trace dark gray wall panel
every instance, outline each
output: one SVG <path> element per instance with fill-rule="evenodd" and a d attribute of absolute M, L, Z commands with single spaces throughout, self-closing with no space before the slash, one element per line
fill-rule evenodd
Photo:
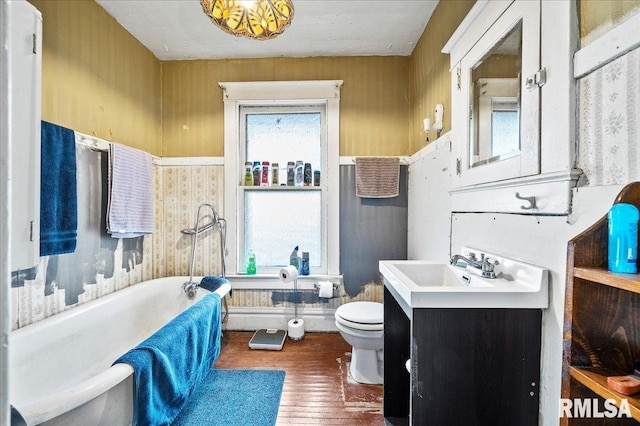
<path fill-rule="evenodd" d="M 381 282 L 378 266 L 379 259 L 407 259 L 407 166 L 400 166 L 400 195 L 394 198 L 370 199 L 357 197 L 355 191 L 355 165 L 340 165 L 340 266 L 344 279 L 345 291 L 351 296 L 357 295 L 365 284 L 373 282 Z"/>

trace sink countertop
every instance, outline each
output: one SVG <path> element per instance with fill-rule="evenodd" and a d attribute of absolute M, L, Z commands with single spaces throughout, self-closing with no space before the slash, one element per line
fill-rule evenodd
<path fill-rule="evenodd" d="M 475 252 L 479 258 L 481 253 L 500 262 L 495 268 L 497 278 L 484 278 L 463 267 L 443 263 L 420 260 L 384 260 L 379 262 L 379 269 L 383 276 L 385 285 L 407 314 L 413 308 L 501 308 L 524 309 L 542 309 L 548 307 L 548 271 L 544 268 L 501 256 L 494 255 L 475 249 L 463 248 L 462 253 Z"/>

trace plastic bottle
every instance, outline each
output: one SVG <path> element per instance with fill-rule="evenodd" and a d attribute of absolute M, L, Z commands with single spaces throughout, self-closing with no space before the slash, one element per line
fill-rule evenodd
<path fill-rule="evenodd" d="M 245 168 L 244 185 L 247 186 L 252 186 L 253 184 L 252 167 L 252 163 L 248 161 L 246 162 L 245 163 Z"/>
<path fill-rule="evenodd" d="M 287 167 L 287 186 L 294 186 L 295 162 L 288 162 Z"/>
<path fill-rule="evenodd" d="M 272 178 L 271 185 L 276 186 L 280 185 L 279 184 L 279 164 L 277 163 L 273 163 L 272 166 Z"/>
<path fill-rule="evenodd" d="M 254 161 L 253 164 L 253 170 L 252 168 L 253 176 L 253 186 L 260 186 L 261 170 L 261 165 L 259 161 Z"/>
<path fill-rule="evenodd" d="M 302 254 L 300 272 L 301 275 L 308 275 L 310 274 L 309 261 L 309 253 L 307 252 L 302 252 Z"/>
<path fill-rule="evenodd" d="M 262 164 L 262 169 L 261 186 L 269 186 L 269 171 L 270 167 L 268 161 L 263 161 Z"/>
<path fill-rule="evenodd" d="M 290 265 L 296 266 L 294 267 L 299 270 L 300 268 L 300 263 L 298 255 L 298 251 L 299 247 L 297 246 L 296 246 L 290 256 Z"/>
<path fill-rule="evenodd" d="M 310 163 L 305 163 L 304 166 L 304 178 L 303 176 L 304 182 L 304 186 L 310 186 L 312 185 L 313 175 L 312 168 Z"/>
<path fill-rule="evenodd" d="M 304 184 L 304 166 L 302 161 L 297 161 L 295 167 L 295 175 L 294 173 L 295 186 L 303 186 Z"/>
<path fill-rule="evenodd" d="M 246 271 L 248 275 L 255 275 L 257 270 L 256 265 L 256 259 L 254 251 L 251 249 L 249 249 L 247 255 L 248 262 L 247 263 L 247 267 Z"/>
<path fill-rule="evenodd" d="M 626 273 L 637 273 L 638 226 L 638 223 L 640 215 L 637 207 L 633 205 L 624 203 L 613 204 L 608 214 L 608 269 L 613 272 Z"/>

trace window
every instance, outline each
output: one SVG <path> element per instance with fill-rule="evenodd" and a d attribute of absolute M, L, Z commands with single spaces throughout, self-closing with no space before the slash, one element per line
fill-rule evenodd
<path fill-rule="evenodd" d="M 250 248 L 255 252 L 258 270 L 264 272 L 275 272 L 288 264 L 290 252 L 298 245 L 301 251 L 309 252 L 311 271 L 326 273 L 327 267 L 323 254 L 323 207 L 322 199 L 327 186 L 322 185 L 323 159 L 326 155 L 325 105 L 313 106 L 263 107 L 248 106 L 240 108 L 240 148 L 244 154 L 240 159 L 240 164 L 263 164 L 263 160 L 269 163 L 267 178 L 272 177 L 274 164 L 278 165 L 278 177 L 276 185 L 268 178 L 269 187 L 245 185 L 239 191 L 244 193 L 244 200 L 238 200 L 243 217 L 243 237 L 238 247 L 239 262 L 238 269 L 242 271 L 247 262 L 247 253 Z M 294 182 L 288 182 L 288 171 L 291 165 L 293 171 L 297 162 L 311 165 L 310 186 L 295 186 Z M 313 174 L 317 170 L 320 175 L 317 186 L 313 185 Z"/>
<path fill-rule="evenodd" d="M 224 215 L 228 223 L 228 251 L 227 263 L 230 274 L 245 274 L 246 254 L 250 248 L 255 252 L 259 276 L 266 274 L 275 277 L 280 268 L 288 264 L 291 252 L 296 245 L 310 254 L 311 275 L 334 275 L 339 273 L 339 223 L 339 98 L 341 81 L 303 81 L 289 82 L 219 83 L 224 91 L 225 115 L 224 131 L 225 137 L 225 198 Z M 255 162 L 269 162 L 269 168 L 278 163 L 278 185 L 273 185 L 271 178 L 267 186 L 245 185 L 245 165 L 249 161 L 253 170 Z M 287 163 L 301 161 L 311 165 L 311 186 L 287 186 Z M 319 185 L 313 186 L 313 173 L 316 169 L 320 174 Z"/>

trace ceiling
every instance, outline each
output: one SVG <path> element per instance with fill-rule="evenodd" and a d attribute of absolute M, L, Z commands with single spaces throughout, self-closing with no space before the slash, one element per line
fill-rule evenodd
<path fill-rule="evenodd" d="M 95 0 L 113 17 L 160 60 L 223 59 L 277 57 L 346 56 L 365 56 L 410 55 L 423 32 L 439 0 L 294 0 L 294 17 L 289 28 L 277 38 L 265 41 L 252 40 L 227 34 L 215 26 L 204 13 L 198 0 Z"/>

